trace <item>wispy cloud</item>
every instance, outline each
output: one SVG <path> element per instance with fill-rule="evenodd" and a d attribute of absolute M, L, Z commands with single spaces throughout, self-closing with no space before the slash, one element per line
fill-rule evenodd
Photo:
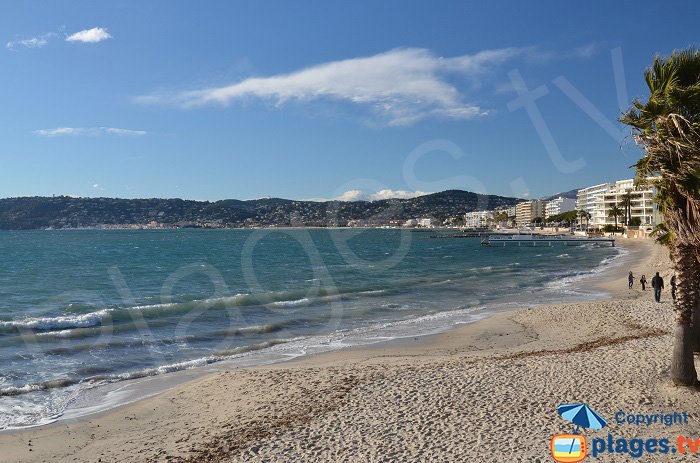
<path fill-rule="evenodd" d="M 90 128 L 78 127 L 57 127 L 59 128 L 40 129 L 35 131 L 34 133 L 41 136 L 53 137 L 58 136 L 73 136 L 84 135 L 93 136 L 106 135 L 129 136 L 142 136 L 147 135 L 147 131 L 107 127 L 94 127 Z"/>
<path fill-rule="evenodd" d="M 108 33 L 106 28 L 98 27 L 94 27 L 94 28 L 83 30 L 72 34 L 66 37 L 66 41 L 71 42 L 96 43 L 113 37 Z"/>
<path fill-rule="evenodd" d="M 13 40 L 6 43 L 6 48 L 14 51 L 20 48 L 41 48 L 49 44 L 50 41 L 60 36 L 64 36 L 66 41 L 71 42 L 95 43 L 112 38 L 106 28 L 97 27 L 80 31 L 69 35 L 65 34 L 63 26 L 56 32 L 51 32 L 41 35 L 24 39 Z"/>
<path fill-rule="evenodd" d="M 56 37 L 58 34 L 51 32 L 42 35 L 25 39 L 18 40 L 12 41 L 7 42 L 6 48 L 10 50 L 16 50 L 21 47 L 28 48 L 39 48 L 43 47 L 47 45 L 50 39 Z"/>
<path fill-rule="evenodd" d="M 103 132 L 108 134 L 124 136 L 143 136 L 147 134 L 147 132 L 142 130 L 136 130 L 117 128 L 106 127 L 102 127 L 98 129 Z"/>
<path fill-rule="evenodd" d="M 576 48 L 572 53 L 573 57 L 587 59 L 591 58 L 598 53 L 599 47 L 597 43 L 592 43 L 587 45 Z"/>
<path fill-rule="evenodd" d="M 464 83 L 474 82 L 498 65 L 529 51 L 519 48 L 508 48 L 483 51 L 472 55 L 464 55 L 448 58 L 436 56 L 428 50 L 419 48 L 402 48 L 371 56 L 328 62 L 286 74 L 263 77 L 254 77 L 226 86 L 190 90 L 181 92 L 159 93 L 138 97 L 137 101 L 144 103 L 167 104 L 188 108 L 212 104 L 227 105 L 246 98 L 256 98 L 273 102 L 278 105 L 291 101 L 304 102 L 325 99 L 347 102 L 366 107 L 384 123 L 395 126 L 408 125 L 429 117 L 449 119 L 470 119 L 485 115 L 489 112 L 466 97 L 450 79 Z"/>
<path fill-rule="evenodd" d="M 370 201 L 390 199 L 409 199 L 429 194 L 429 192 L 384 189 L 374 193 L 368 193 L 362 190 L 350 190 L 333 199 L 335 200 L 344 201 Z"/>

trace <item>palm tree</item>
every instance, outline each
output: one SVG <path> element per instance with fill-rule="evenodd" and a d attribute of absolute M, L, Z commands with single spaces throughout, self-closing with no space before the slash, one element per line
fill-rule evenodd
<path fill-rule="evenodd" d="M 588 231 L 589 219 L 590 221 L 591 216 L 590 212 L 589 212 L 585 210 L 581 210 L 578 212 L 578 216 L 579 216 L 581 220 L 585 220 L 586 224 L 586 231 Z"/>
<path fill-rule="evenodd" d="M 498 221 L 501 226 L 507 226 L 508 224 L 508 215 L 506 211 L 503 211 L 496 215 Z"/>
<path fill-rule="evenodd" d="M 683 385 L 694 385 L 698 382 L 693 356 L 695 338 L 692 327 L 693 313 L 698 312 L 700 272 L 698 261 L 700 251 L 700 51 L 690 48 L 680 51 L 675 51 L 668 57 L 655 56 L 652 66 L 645 71 L 644 75 L 650 94 L 648 101 L 634 100 L 630 109 L 619 120 L 632 127 L 634 140 L 643 149 L 644 155 L 636 164 L 638 183 L 652 183 L 656 190 L 656 201 L 669 234 L 665 238 L 668 242 L 676 278 L 677 288 L 675 305 L 676 323 L 671 371 L 672 382 Z"/>
<path fill-rule="evenodd" d="M 618 226 L 618 217 L 622 217 L 623 215 L 623 211 L 615 204 L 610 210 L 608 214 L 608 217 L 614 217 L 615 223 L 615 232 L 617 232 Z"/>
<path fill-rule="evenodd" d="M 624 207 L 624 224 L 629 226 L 629 221 L 631 218 L 631 212 L 632 196 L 630 190 L 627 191 L 619 203 Z"/>

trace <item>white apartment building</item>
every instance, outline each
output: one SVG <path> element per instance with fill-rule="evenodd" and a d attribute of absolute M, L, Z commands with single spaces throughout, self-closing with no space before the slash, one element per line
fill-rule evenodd
<path fill-rule="evenodd" d="M 576 202 L 576 210 L 587 210 L 591 215 L 589 222 L 589 228 L 601 228 L 607 225 L 615 225 L 615 219 L 609 216 L 610 211 L 616 204 L 624 213 L 625 208 L 622 204 L 623 198 L 629 193 L 631 197 L 631 218 L 640 218 L 642 227 L 652 227 L 659 222 L 659 215 L 653 200 L 655 192 L 653 187 L 649 186 L 636 189 L 633 179 L 626 179 L 585 188 L 578 191 Z M 618 217 L 618 225 L 623 223 L 624 217 Z"/>
<path fill-rule="evenodd" d="M 544 219 L 566 212 L 572 211 L 576 209 L 576 199 L 559 197 L 558 198 L 548 201 L 545 206 Z"/>
<path fill-rule="evenodd" d="M 417 220 L 417 225 L 420 227 L 424 227 L 428 228 L 432 226 L 432 219 L 430 218 L 420 218 L 418 219 Z"/>
<path fill-rule="evenodd" d="M 465 228 L 485 228 L 489 227 L 494 218 L 494 211 L 476 211 L 474 212 L 467 212 L 464 217 L 465 221 Z"/>

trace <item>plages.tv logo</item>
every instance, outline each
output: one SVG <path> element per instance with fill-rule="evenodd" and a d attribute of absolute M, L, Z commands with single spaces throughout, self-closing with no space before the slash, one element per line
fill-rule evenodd
<path fill-rule="evenodd" d="M 557 407 L 557 411 L 559 415 L 573 423 L 576 426 L 571 434 L 559 434 L 552 436 L 550 444 L 550 450 L 555 461 L 565 463 L 574 463 L 579 462 L 585 459 L 587 455 L 587 445 L 585 436 L 579 433 L 579 428 L 590 429 L 601 429 L 607 425 L 607 421 L 600 415 L 594 411 L 586 404 L 580 403 L 578 404 L 562 404 Z"/>

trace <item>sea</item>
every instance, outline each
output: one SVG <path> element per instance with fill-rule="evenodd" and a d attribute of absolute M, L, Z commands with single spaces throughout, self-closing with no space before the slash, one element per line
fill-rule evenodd
<path fill-rule="evenodd" d="M 439 332 L 459 324 L 474 322 L 494 312 L 537 304 L 604 296 L 578 287 L 573 282 L 604 270 L 620 258 L 621 248 L 586 245 L 580 246 L 494 247 L 482 246 L 479 238 L 435 239 L 436 232 L 390 229 L 184 229 L 180 230 L 94 230 L 0 231 L 0 429 L 21 428 L 54 422 L 86 395 L 108 385 L 227 362 L 231 365 L 279 361 L 326 350 Z"/>

